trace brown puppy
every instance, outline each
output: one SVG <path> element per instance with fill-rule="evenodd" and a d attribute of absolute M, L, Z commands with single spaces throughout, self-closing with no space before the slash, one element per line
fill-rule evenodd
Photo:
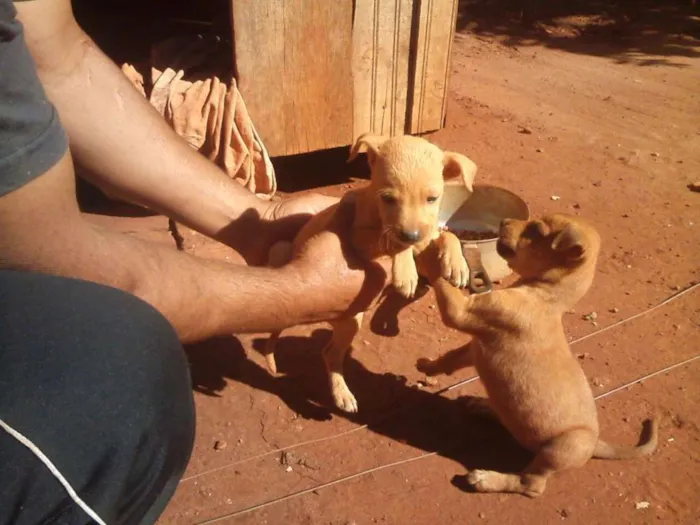
<path fill-rule="evenodd" d="M 595 229 L 580 219 L 563 215 L 551 215 L 539 220 L 528 221 L 504 220 L 499 231 L 498 252 L 521 277 L 512 287 L 489 294 L 466 296 L 442 279 L 431 260 L 426 260 L 426 272 L 434 279 L 439 308 L 446 324 L 472 335 L 474 339 L 470 343 L 435 360 L 419 359 L 417 368 L 427 374 L 451 373 L 466 366 L 475 366 L 488 394 L 490 408 L 500 421 L 523 446 L 536 454 L 532 463 L 519 475 L 483 470 L 470 471 L 467 480 L 478 492 L 513 492 L 535 497 L 543 493 L 548 477 L 557 471 L 584 465 L 591 457 L 611 459 L 632 458 L 653 453 L 657 442 L 657 421 L 650 422 L 648 438 L 639 447 L 617 447 L 600 440 L 596 407 L 590 387 L 581 367 L 570 351 L 562 325 L 562 317 L 591 287 L 601 240 Z"/>
<path fill-rule="evenodd" d="M 442 150 L 423 139 L 410 136 L 388 138 L 365 134 L 358 139 L 352 148 L 349 160 L 353 160 L 362 151 L 366 150 L 371 170 L 371 181 L 368 186 L 355 192 L 355 217 L 351 245 L 365 261 L 376 261 L 389 256 L 392 260 L 392 283 L 405 297 L 413 297 L 418 283 L 418 276 L 414 255 L 420 253 L 434 240 L 440 247 L 442 258 L 435 263 L 440 267 L 440 274 L 457 287 L 467 286 L 468 270 L 459 241 L 453 234 L 439 232 L 437 221 L 445 181 L 461 183 L 471 190 L 476 170 L 475 164 L 463 155 Z M 333 329 L 332 339 L 322 352 L 329 375 L 334 402 L 339 409 L 355 413 L 358 407 L 355 398 L 348 388 L 343 376 L 343 361 L 361 325 L 363 314 L 330 322 Z M 281 266 L 312 237 L 327 227 L 337 207 L 333 206 L 311 219 L 298 235 L 292 245 L 277 245 L 271 250 L 269 262 L 271 266 Z M 273 350 L 280 333 L 271 334 L 264 351 L 270 371 L 277 373 Z"/>

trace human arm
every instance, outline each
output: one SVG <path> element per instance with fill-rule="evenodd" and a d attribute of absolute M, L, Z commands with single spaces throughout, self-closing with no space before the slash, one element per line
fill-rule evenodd
<path fill-rule="evenodd" d="M 99 228 L 85 220 L 78 208 L 75 198 L 73 169 L 70 155 L 66 154 L 55 166 L 31 182 L 0 198 L 0 268 L 43 272 L 98 282 L 130 292 L 151 304 L 169 320 L 183 341 L 190 342 L 218 335 L 245 332 L 273 332 L 293 325 L 335 318 L 349 308 L 363 309 L 362 290 L 367 290 L 370 297 L 381 281 L 354 265 L 342 244 L 343 229 L 350 226 L 352 205 L 342 207 L 336 230 L 318 236 L 307 244 L 308 251 L 299 258 L 281 269 L 255 268 L 202 260 L 170 248 L 147 243 L 128 235 Z"/>
<path fill-rule="evenodd" d="M 277 239 L 290 238 L 310 216 L 309 212 L 317 211 L 331 202 L 318 197 L 310 197 L 295 207 L 284 203 L 288 213 L 283 213 L 278 204 L 261 200 L 234 181 L 207 159 L 198 153 L 174 132 L 117 68 L 82 30 L 73 17 L 70 0 L 33 0 L 16 4 L 19 19 L 25 27 L 25 37 L 48 97 L 56 107 L 70 139 L 72 154 L 91 182 L 111 194 L 146 207 L 168 216 L 206 235 L 226 243 L 243 255 L 250 264 L 261 264 L 270 245 Z"/>
<path fill-rule="evenodd" d="M 130 292 L 148 302 L 167 317 L 184 341 L 193 341 L 213 336 L 241 332 L 276 331 L 291 325 L 334 318 L 346 311 L 362 308 L 364 292 L 379 283 L 357 265 L 343 243 L 352 222 L 354 206 L 342 202 L 330 230 L 315 237 L 292 263 L 281 269 L 251 268 L 201 260 L 169 248 L 146 243 L 130 236 L 95 227 L 81 214 L 76 200 L 74 171 L 64 132 L 39 82 L 9 0 L 0 0 L 0 62 L 3 66 L 0 84 L 0 268 L 48 273 L 98 282 Z"/>

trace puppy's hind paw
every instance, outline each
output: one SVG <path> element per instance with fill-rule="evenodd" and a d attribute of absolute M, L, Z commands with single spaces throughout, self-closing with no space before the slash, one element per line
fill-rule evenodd
<path fill-rule="evenodd" d="M 477 469 L 469 472 L 467 476 L 467 482 L 475 491 L 480 492 L 489 492 L 492 490 L 489 484 L 489 471 Z"/>
<path fill-rule="evenodd" d="M 270 353 L 265 355 L 266 364 L 270 373 L 274 376 L 278 376 L 278 371 L 275 357 L 274 353 Z"/>
<path fill-rule="evenodd" d="M 265 343 L 262 353 L 265 358 L 266 364 L 270 373 L 274 376 L 278 376 L 278 372 L 277 365 L 275 355 L 275 350 L 277 342 L 280 336 L 280 332 L 272 333 Z"/>
<path fill-rule="evenodd" d="M 354 413 L 358 412 L 358 405 L 355 397 L 347 388 L 335 388 L 332 392 L 335 404 L 339 409 L 349 413 Z"/>
<path fill-rule="evenodd" d="M 437 375 L 439 372 L 436 365 L 434 360 L 427 358 L 419 358 L 416 362 L 416 369 L 425 375 L 430 376 Z"/>

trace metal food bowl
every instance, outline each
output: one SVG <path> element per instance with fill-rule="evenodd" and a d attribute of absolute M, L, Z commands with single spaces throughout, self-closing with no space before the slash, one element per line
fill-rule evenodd
<path fill-rule="evenodd" d="M 446 185 L 439 217 L 439 225 L 446 228 L 459 237 L 466 232 L 492 232 L 493 236 L 483 239 L 473 240 L 460 238 L 465 256 L 470 264 L 471 275 L 480 268 L 475 268 L 468 251 L 477 249 L 481 259 L 481 265 L 486 278 L 482 280 L 487 284 L 491 281 L 500 281 L 512 273 L 506 261 L 497 253 L 496 247 L 501 220 L 507 218 L 529 220 L 530 214 L 527 204 L 513 192 L 496 186 L 477 184 L 471 196 L 464 186 Z M 474 292 L 474 287 L 470 286 Z"/>

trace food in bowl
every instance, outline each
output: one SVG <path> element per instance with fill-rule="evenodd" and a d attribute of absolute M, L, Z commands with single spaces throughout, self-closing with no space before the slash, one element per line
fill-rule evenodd
<path fill-rule="evenodd" d="M 446 225 L 444 229 L 453 233 L 459 239 L 463 241 L 473 241 L 495 239 L 498 237 L 498 232 L 486 230 L 487 231 L 481 230 L 482 231 L 472 230 L 467 229 L 465 230 L 457 230 L 459 229 L 450 230 Z"/>

